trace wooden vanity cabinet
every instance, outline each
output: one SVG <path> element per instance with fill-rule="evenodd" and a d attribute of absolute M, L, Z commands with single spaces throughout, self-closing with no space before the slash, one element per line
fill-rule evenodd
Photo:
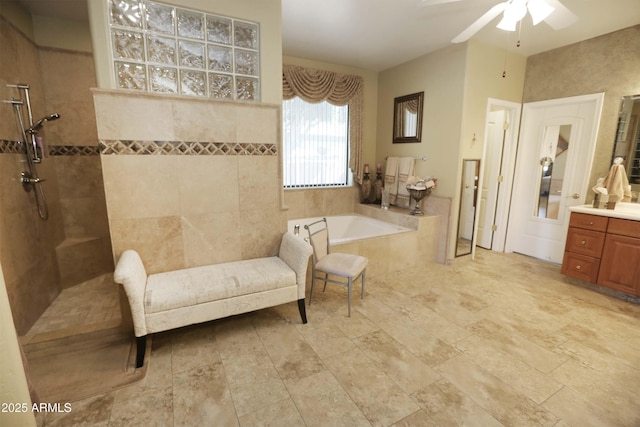
<path fill-rule="evenodd" d="M 561 273 L 576 278 L 631 294 L 640 296 L 640 221 L 637 221 L 573 212 L 571 215 Z"/>
<path fill-rule="evenodd" d="M 584 214 L 575 212 L 571 214 L 561 273 L 575 278 L 595 283 L 598 279 L 601 257 L 604 245 L 607 226 L 609 218 L 607 217 Z"/>
<path fill-rule="evenodd" d="M 610 218 L 609 221 L 597 284 L 636 295 L 640 295 L 640 222 L 615 218 Z"/>

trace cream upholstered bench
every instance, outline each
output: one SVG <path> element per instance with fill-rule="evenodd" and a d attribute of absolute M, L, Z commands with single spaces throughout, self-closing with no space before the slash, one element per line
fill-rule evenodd
<path fill-rule="evenodd" d="M 143 366 L 147 334 L 159 332 L 248 312 L 297 300 L 302 323 L 307 323 L 305 308 L 305 291 L 308 261 L 312 252 L 311 245 L 289 232 L 283 234 L 278 256 L 239 261 L 184 269 L 148 275 L 137 251 L 127 250 L 120 255 L 114 274 L 114 280 L 123 286 L 130 306 L 137 346 L 136 367 Z"/>

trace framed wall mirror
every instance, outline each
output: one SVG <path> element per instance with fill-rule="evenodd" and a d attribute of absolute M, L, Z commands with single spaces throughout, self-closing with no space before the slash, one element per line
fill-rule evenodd
<path fill-rule="evenodd" d="M 456 246 L 455 257 L 471 254 L 474 241 L 474 225 L 478 192 L 480 165 L 480 159 L 465 159 L 463 162 L 460 200 Z"/>
<path fill-rule="evenodd" d="M 425 92 L 421 92 L 394 98 L 393 143 L 404 143 L 421 142 L 424 93 Z"/>

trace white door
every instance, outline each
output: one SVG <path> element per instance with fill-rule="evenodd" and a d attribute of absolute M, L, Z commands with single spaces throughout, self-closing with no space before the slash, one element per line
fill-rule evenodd
<path fill-rule="evenodd" d="M 476 226 L 476 236 L 479 237 L 479 227 L 483 227 L 483 242 L 480 246 L 496 251 L 504 251 L 506 238 L 513 179 L 515 166 L 519 127 L 522 105 L 518 103 L 490 98 L 487 103 L 484 152 L 481 164 L 480 181 L 479 185 L 485 193 L 477 211 Z M 472 253 L 475 255 L 475 245 Z"/>
<path fill-rule="evenodd" d="M 486 249 L 492 249 L 493 231 L 500 180 L 503 147 L 506 131 L 505 127 L 506 119 L 506 112 L 502 110 L 489 112 L 487 119 L 487 130 L 486 147 L 484 159 L 483 177 L 482 184 L 477 241 L 477 245 Z"/>
<path fill-rule="evenodd" d="M 596 94 L 524 104 L 514 181 L 506 248 L 507 253 L 513 251 L 557 263 L 562 261 L 569 219 L 569 207 L 584 204 L 587 190 L 590 186 L 588 181 L 591 169 L 604 94 Z"/>

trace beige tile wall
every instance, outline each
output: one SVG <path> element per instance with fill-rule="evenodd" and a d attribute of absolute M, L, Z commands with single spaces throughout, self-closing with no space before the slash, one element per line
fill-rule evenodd
<path fill-rule="evenodd" d="M 58 198 L 58 186 L 53 163 L 45 161 L 37 167 L 39 175 L 48 178 L 44 185 L 49 202 L 49 220 L 45 222 L 38 218 L 33 192 L 26 193 L 19 182 L 20 174 L 25 168 L 25 157 L 20 154 L 0 154 L 0 256 L 15 325 L 19 334 L 25 333 L 60 291 L 60 287 L 55 256 L 55 247 L 63 238 L 63 229 Z M 34 113 L 45 110 L 45 101 L 40 74 L 40 65 L 37 47 L 0 15 L 0 99 L 18 98 L 21 94 L 15 89 L 5 87 L 7 83 L 27 83 L 33 87 L 30 94 Z M 16 141 L 19 137 L 13 112 L 10 104 L 0 104 L 0 139 Z"/>
<path fill-rule="evenodd" d="M 274 255 L 277 251 L 282 233 L 286 230 L 286 212 L 282 209 L 279 157 L 275 155 L 171 155 L 105 154 L 101 156 L 113 252 L 116 259 L 122 251 L 131 248 L 139 252 L 149 273 L 209 264 Z M 260 104 L 224 102 L 113 91 L 95 90 L 94 95 L 98 132 L 100 140 L 143 141 L 180 141 L 279 145 L 280 131 L 280 106 Z"/>

